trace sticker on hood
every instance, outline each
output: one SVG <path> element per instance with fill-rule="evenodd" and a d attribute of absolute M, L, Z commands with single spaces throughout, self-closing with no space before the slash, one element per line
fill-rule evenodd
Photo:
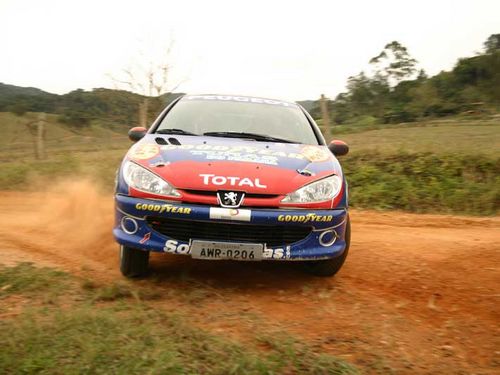
<path fill-rule="evenodd" d="M 130 155 L 131 158 L 138 160 L 145 160 L 150 159 L 158 155 L 160 150 L 158 146 L 154 144 L 139 144 L 131 150 Z"/>
<path fill-rule="evenodd" d="M 233 176 L 219 176 L 212 174 L 200 174 L 199 176 L 203 178 L 203 185 L 214 185 L 219 186 L 227 184 L 231 186 L 242 187 L 249 187 L 262 188 L 264 189 L 268 187 L 261 183 L 259 178 L 252 179 L 250 178 L 244 178 Z"/>
<path fill-rule="evenodd" d="M 169 145 L 161 146 L 161 151 L 172 151 L 177 150 L 189 152 L 191 155 L 204 157 L 208 160 L 226 160 L 231 161 L 254 162 L 271 165 L 277 165 L 279 157 L 302 160 L 307 159 L 305 154 L 298 152 L 288 152 L 269 149 L 245 146 L 206 145 L 208 144 L 193 145 L 191 144 L 184 144 L 182 145 Z"/>
<path fill-rule="evenodd" d="M 302 154 L 309 160 L 312 162 L 320 162 L 328 160 L 331 156 L 330 152 L 321 147 L 317 146 L 305 146 L 302 150 Z"/>

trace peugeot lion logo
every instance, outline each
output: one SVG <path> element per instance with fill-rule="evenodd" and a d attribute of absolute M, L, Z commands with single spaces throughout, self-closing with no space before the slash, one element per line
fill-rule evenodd
<path fill-rule="evenodd" d="M 218 202 L 222 207 L 231 208 L 238 208 L 241 204 L 244 198 L 245 193 L 243 192 L 229 191 L 218 191 L 217 194 Z"/>
<path fill-rule="evenodd" d="M 237 204 L 237 194 L 234 192 L 226 192 L 228 193 L 224 193 L 224 196 L 223 201 L 225 205 L 236 206 Z"/>

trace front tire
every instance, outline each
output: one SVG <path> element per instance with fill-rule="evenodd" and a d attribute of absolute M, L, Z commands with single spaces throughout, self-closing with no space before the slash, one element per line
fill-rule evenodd
<path fill-rule="evenodd" d="M 344 251 L 341 256 L 331 259 L 317 261 L 307 262 L 304 263 L 304 267 L 305 271 L 313 275 L 323 277 L 327 277 L 334 276 L 341 268 L 344 263 L 347 256 L 350 245 L 351 229 L 349 216 L 347 219 L 345 237 L 346 247 Z"/>
<path fill-rule="evenodd" d="M 149 251 L 144 251 L 133 248 L 128 247 L 121 245 L 120 248 L 120 270 L 123 276 L 129 278 L 138 277 L 146 275 L 148 271 L 149 259 Z"/>

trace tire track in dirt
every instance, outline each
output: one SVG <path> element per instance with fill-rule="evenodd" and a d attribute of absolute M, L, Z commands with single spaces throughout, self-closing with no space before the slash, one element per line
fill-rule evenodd
<path fill-rule="evenodd" d="M 335 278 L 325 279 L 312 277 L 301 272 L 296 265 L 274 263 L 202 262 L 185 257 L 154 254 L 151 261 L 154 277 L 136 282 L 141 286 L 153 288 L 162 297 L 153 305 L 167 309 L 183 304 L 196 324 L 243 339 L 258 329 L 276 328 L 299 335 L 320 351 L 327 351 L 345 358 L 374 373 L 467 373 L 490 374 L 499 370 L 500 360 L 499 301 L 500 219 L 431 215 L 417 215 L 395 212 L 352 211 L 351 215 L 353 227 L 352 247 L 344 267 Z M 0 192 L 0 264 L 25 260 L 44 265 L 54 265 L 73 273 L 108 283 L 122 279 L 118 272 L 117 247 L 112 238 L 113 212 L 112 196 L 99 191 L 91 180 L 65 181 L 42 193 Z M 184 296 L 179 300 L 171 291 L 176 290 Z"/>

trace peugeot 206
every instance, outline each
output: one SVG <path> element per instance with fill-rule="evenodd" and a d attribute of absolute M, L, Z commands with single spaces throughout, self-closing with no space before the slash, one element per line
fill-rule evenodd
<path fill-rule="evenodd" d="M 164 109 L 149 129 L 134 127 L 129 132 L 129 138 L 135 142 L 124 158 L 117 174 L 115 201 L 116 221 L 113 233 L 120 246 L 120 266 L 123 276 L 134 277 L 147 274 L 150 252 L 178 254 L 204 260 L 275 261 L 301 262 L 307 271 L 319 276 L 332 276 L 341 268 L 348 253 L 350 238 L 347 183 L 337 157 L 348 153 L 348 147 L 343 141 L 333 141 L 327 145 L 318 127 L 306 110 L 296 103 L 255 97 L 222 95 L 186 95 L 177 99 Z"/>

